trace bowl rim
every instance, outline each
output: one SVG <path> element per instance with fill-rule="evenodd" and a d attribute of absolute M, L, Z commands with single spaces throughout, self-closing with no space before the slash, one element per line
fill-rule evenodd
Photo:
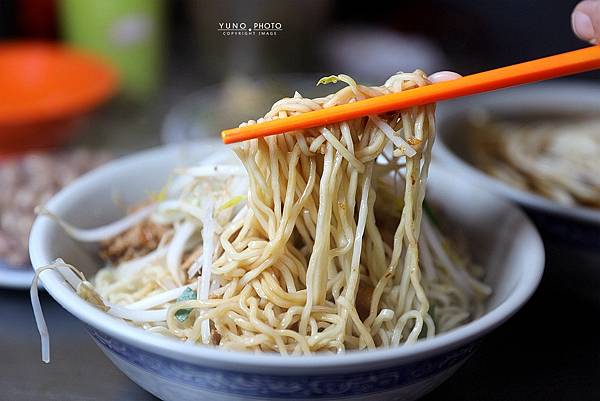
<path fill-rule="evenodd" d="M 600 224 L 600 209 L 577 205 L 564 205 L 540 195 L 520 189 L 487 174 L 467 161 L 448 146 L 447 136 L 442 133 L 438 137 L 435 147 L 434 157 L 450 168 L 492 191 L 524 206 L 540 211 L 548 212 L 577 220 Z M 447 119 L 449 121 L 456 119 L 456 115 L 446 116 L 455 113 L 463 117 L 467 112 L 461 109 L 471 105 L 484 106 L 491 104 L 502 107 L 504 111 L 512 109 L 516 110 L 523 107 L 523 103 L 527 103 L 539 110 L 543 109 L 538 102 L 542 100 L 547 105 L 557 105 L 555 98 L 547 96 L 548 92 L 554 94 L 559 92 L 563 95 L 567 93 L 573 96 L 582 95 L 600 95 L 600 84 L 573 82 L 546 82 L 537 84 L 509 89 L 512 96 L 508 97 L 503 91 L 488 93 L 484 99 L 479 98 L 475 101 L 471 98 L 457 100 L 450 106 L 439 120 Z"/>
<path fill-rule="evenodd" d="M 363 370 L 367 367 L 406 363 L 461 346 L 477 339 L 501 324 L 519 310 L 535 291 L 541 279 L 544 268 L 544 248 L 539 234 L 527 217 L 513 205 L 502 199 L 497 201 L 516 215 L 534 245 L 530 251 L 534 261 L 522 275 L 512 291 L 501 303 L 481 317 L 458 328 L 421 342 L 404 347 L 351 352 L 341 355 L 316 355 L 296 357 L 284 357 L 273 354 L 258 354 L 235 351 L 226 351 L 218 348 L 192 345 L 151 333 L 108 315 L 87 303 L 74 293 L 59 274 L 53 271 L 46 271 L 40 274 L 40 279 L 48 293 L 64 308 L 84 323 L 120 341 L 165 357 L 194 364 L 214 365 L 220 368 L 236 371 L 270 372 L 281 374 L 289 374 L 300 371 L 325 373 L 336 367 L 337 374 L 342 370 Z M 143 151 L 120 159 L 114 160 L 80 177 L 56 194 L 47 204 L 50 209 L 56 208 L 68 198 L 77 194 L 81 188 L 92 183 L 101 176 L 121 171 L 125 166 L 182 146 L 172 145 Z M 42 244 L 47 233 L 57 229 L 50 219 L 37 217 L 30 234 L 30 254 L 33 266 L 36 270 L 52 261 Z M 439 174 L 446 174 L 439 168 Z"/>

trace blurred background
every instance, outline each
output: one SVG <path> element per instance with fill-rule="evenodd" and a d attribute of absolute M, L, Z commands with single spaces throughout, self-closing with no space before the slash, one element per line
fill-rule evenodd
<path fill-rule="evenodd" d="M 325 75 L 347 73 L 363 83 L 379 84 L 396 71 L 420 68 L 430 73 L 448 69 L 466 74 L 583 47 L 571 30 L 570 14 L 577 0 L 548 3 L 541 0 L 471 1 L 467 0 L 381 1 L 377 3 L 324 0 L 287 1 L 203 0 L 0 0 L 0 184 L 7 189 L 0 197 L 0 258 L 12 265 L 28 264 L 26 242 L 33 206 L 43 202 L 78 175 L 111 158 L 156 145 L 218 136 L 219 131 L 264 114 L 275 100 L 299 90 L 305 97 L 327 93 L 331 88 L 315 87 L 316 80 Z M 589 73 L 575 79 L 600 80 L 600 73 Z M 18 257 L 11 252 L 18 247 Z"/>
<path fill-rule="evenodd" d="M 208 137 L 218 138 L 219 131 L 264 114 L 276 99 L 293 95 L 295 89 L 310 98 L 332 90 L 314 86 L 323 75 L 347 73 L 362 83 L 379 84 L 396 71 L 420 68 L 430 73 L 448 69 L 466 74 L 583 47 L 571 30 L 570 14 L 577 0 L 548 3 L 542 0 L 471 1 L 467 0 L 379 1 L 375 7 L 369 3 L 334 0 L 263 0 L 257 1 L 235 0 L 0 0 L 0 185 L 6 189 L 0 196 L 0 265 L 27 266 L 27 240 L 35 205 L 44 203 L 50 196 L 77 176 L 107 160 L 147 147 Z M 575 78 L 599 81 L 600 74 L 592 73 Z"/>
<path fill-rule="evenodd" d="M 301 87 L 311 92 L 317 79 L 324 74 L 347 72 L 362 82 L 378 83 L 397 70 L 425 69 L 428 73 L 440 69 L 452 69 L 465 74 L 584 46 L 571 32 L 570 14 L 577 0 L 550 2 L 540 0 L 472 1 L 466 0 L 380 1 L 375 8 L 371 3 L 327 0 L 287 1 L 271 0 L 254 1 L 234 0 L 217 1 L 201 0 L 92 0 L 84 2 L 73 0 L 0 0 L 0 38 L 2 42 L 29 40 L 58 42 L 99 56 L 115 69 L 120 77 L 118 90 L 108 103 L 98 101 L 98 107 L 88 107 L 93 112 L 70 138 L 78 144 L 115 149 L 119 153 L 198 135 L 217 135 L 217 130 L 263 112 L 276 96 L 291 95 L 291 88 Z M 219 30 L 219 23 L 255 23 L 280 23 L 281 29 L 274 35 L 237 36 Z M 224 94 L 240 93 L 240 98 L 224 100 Z M 585 78 L 598 80 L 599 74 L 588 74 Z M 197 122 L 202 115 L 211 117 L 209 121 Z M 3 95 L 0 104 L 12 101 Z M 263 101 L 248 106 L 256 97 Z"/>

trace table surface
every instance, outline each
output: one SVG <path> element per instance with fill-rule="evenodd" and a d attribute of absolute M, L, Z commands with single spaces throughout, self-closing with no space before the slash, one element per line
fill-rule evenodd
<path fill-rule="evenodd" d="M 443 400 L 580 400 L 598 400 L 600 396 L 600 343 L 594 326 L 600 311 L 600 303 L 579 296 L 564 286 L 571 280 L 565 270 L 550 266 L 547 270 L 540 288 L 526 306 L 506 324 L 485 338 L 479 350 L 455 375 L 424 399 L 428 401 Z M 80 401 L 85 400 L 157 400 L 119 372 L 94 344 L 81 323 L 65 311 L 44 292 L 41 298 L 51 337 L 51 364 L 41 363 L 39 339 L 31 310 L 28 291 L 0 290 L 0 297 L 0 354 L 2 358 L 0 365 L 0 400 Z M 557 259 L 550 252 L 548 260 Z"/>

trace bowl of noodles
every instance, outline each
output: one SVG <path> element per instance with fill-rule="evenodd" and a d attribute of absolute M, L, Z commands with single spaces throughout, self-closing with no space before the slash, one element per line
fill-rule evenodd
<path fill-rule="evenodd" d="M 600 167 L 598 156 L 600 149 L 600 86 L 588 83 L 553 82 L 506 90 L 450 102 L 440 110 L 440 133 L 436 151 L 441 162 L 456 172 L 517 203 L 524 208 L 539 229 L 545 243 L 553 274 L 568 274 L 572 279 L 563 284 L 581 295 L 599 300 L 597 288 L 600 284 L 600 273 L 597 268 L 600 257 Z M 570 274 L 576 266 L 577 274 Z"/>
<path fill-rule="evenodd" d="M 153 149 L 115 161 L 80 178 L 41 207 L 30 238 L 30 253 L 37 276 L 31 291 L 34 312 L 42 340 L 42 359 L 49 362 L 49 339 L 36 291 L 37 278 L 62 306 L 85 323 L 98 346 L 130 379 L 163 400 L 219 399 L 330 399 L 411 400 L 426 394 L 453 373 L 472 354 L 481 338 L 515 313 L 535 291 L 543 272 L 544 255 L 540 237 L 524 215 L 517 209 L 478 188 L 439 169 L 429 171 L 434 132 L 434 106 L 423 107 L 355 120 L 303 132 L 249 141 L 228 148 L 211 141 Z M 418 72 L 394 75 L 382 87 L 362 87 L 346 76 L 328 77 L 325 82 L 342 81 L 347 86 L 330 95 L 309 100 L 298 94 L 278 101 L 264 118 L 270 119 L 429 84 L 425 74 Z"/>

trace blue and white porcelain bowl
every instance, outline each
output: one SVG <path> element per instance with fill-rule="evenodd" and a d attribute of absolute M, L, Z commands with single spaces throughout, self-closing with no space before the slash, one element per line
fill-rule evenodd
<path fill-rule="evenodd" d="M 484 110 L 494 116 L 502 118 L 506 117 L 555 119 L 583 116 L 594 116 L 600 118 L 600 85 L 587 82 L 563 81 L 524 86 L 451 101 L 441 104 L 438 110 L 438 120 L 439 132 L 434 153 L 438 161 L 451 171 L 487 189 L 520 205 L 538 228 L 546 246 L 549 271 L 558 278 L 568 276 L 570 280 L 562 280 L 565 288 L 600 303 L 600 217 L 600 210 L 581 206 L 565 206 L 539 195 L 516 188 L 478 169 L 473 162 L 475 148 L 469 144 L 469 135 L 465 127 L 469 114 L 479 110 Z"/>
<path fill-rule="evenodd" d="M 177 401 L 198 400 L 381 400 L 411 400 L 423 396 L 455 372 L 475 350 L 483 336 L 501 324 L 519 309 L 535 291 L 543 272 L 544 254 L 541 241 L 534 227 L 518 209 L 473 185 L 434 167 L 431 176 L 430 197 L 440 200 L 446 214 L 460 227 L 472 249 L 474 259 L 487 269 L 486 280 L 495 290 L 482 317 L 459 328 L 410 346 L 366 352 L 350 352 L 344 355 L 322 355 L 303 357 L 283 357 L 276 355 L 234 352 L 187 344 L 147 332 L 107 315 L 79 298 L 54 271 L 46 271 L 41 276 L 45 288 L 63 307 L 86 324 L 94 340 L 115 365 L 138 384 L 161 399 Z M 56 195 L 48 204 L 49 208 L 74 224 L 84 227 L 96 226 L 119 218 L 123 209 L 114 203 L 115 196 L 121 205 L 140 201 L 151 191 L 160 189 L 174 166 L 196 160 L 215 163 L 226 152 L 221 145 L 206 142 L 198 145 L 174 146 L 147 151 L 112 162 L 82 177 Z M 32 263 L 36 269 L 60 257 L 91 274 L 100 266 L 94 251 L 74 242 L 55 224 L 47 218 L 39 218 L 32 229 L 30 247 Z"/>

